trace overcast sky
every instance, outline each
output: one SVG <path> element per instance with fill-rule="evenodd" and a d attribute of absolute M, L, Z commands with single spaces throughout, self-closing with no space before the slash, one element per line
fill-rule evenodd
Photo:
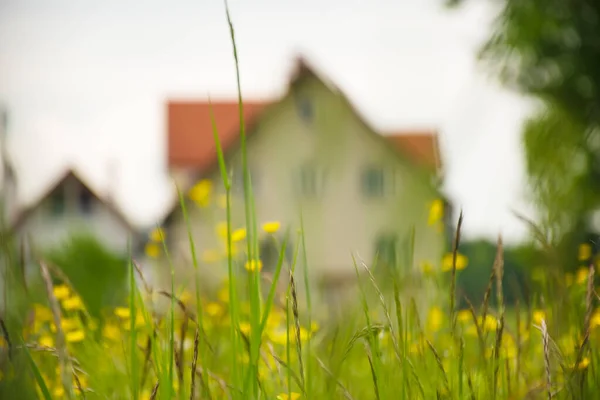
<path fill-rule="evenodd" d="M 223 1 L 217 0 L 140 1 L 0 0 L 0 101 L 10 109 L 10 148 L 20 180 L 19 197 L 24 202 L 33 202 L 66 167 L 73 164 L 100 190 L 113 190 L 122 208 L 133 222 L 149 225 L 162 215 L 173 191 L 165 171 L 165 101 L 171 97 L 229 97 L 235 95 L 235 72 Z M 524 237 L 525 229 L 511 214 L 511 209 L 525 210 L 523 159 L 519 134 L 522 121 L 532 110 L 524 99 L 500 89 L 475 62 L 475 49 L 487 32 L 492 13 L 482 1 L 458 12 L 441 8 L 442 0 L 273 0 L 233 1 L 229 3 L 238 41 L 243 92 L 246 98 L 269 97 L 281 93 L 290 75 L 293 57 L 299 52 L 340 87 L 378 129 L 435 128 L 440 130 L 443 156 L 447 171 L 446 190 L 458 207 L 464 207 L 466 235 L 492 237 L 502 232 L 509 241 Z"/>

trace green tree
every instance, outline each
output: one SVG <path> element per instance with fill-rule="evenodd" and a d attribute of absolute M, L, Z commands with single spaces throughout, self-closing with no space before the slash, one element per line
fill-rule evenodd
<path fill-rule="evenodd" d="M 563 256 L 558 265 L 567 266 L 576 261 L 574 249 L 589 231 L 589 213 L 600 208 L 600 2 L 589 0 L 574 1 L 552 0 L 504 0 L 490 3 L 500 7 L 489 37 L 480 49 L 479 56 L 481 61 L 506 87 L 540 100 L 541 110 L 525 123 L 523 135 L 531 197 L 540 212 L 540 224 L 550 243 L 559 247 Z M 464 4 L 467 0 L 446 0 L 446 5 L 457 6 Z"/>

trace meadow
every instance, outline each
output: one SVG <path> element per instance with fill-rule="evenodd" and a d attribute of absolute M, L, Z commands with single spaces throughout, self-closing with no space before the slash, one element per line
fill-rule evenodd
<path fill-rule="evenodd" d="M 544 271 L 536 277 L 535 290 L 507 307 L 503 299 L 503 256 L 501 240 L 482 303 L 457 309 L 456 278 L 466 268 L 473 268 L 460 253 L 461 215 L 452 247 L 437 270 L 427 267 L 419 273 L 434 283 L 435 292 L 406 297 L 402 265 L 391 266 L 382 280 L 372 268 L 376 261 L 355 259 L 357 301 L 333 319 L 312 296 L 317 293 L 308 277 L 306 252 L 302 245 L 303 229 L 299 230 L 291 264 L 284 260 L 290 231 L 279 244 L 280 256 L 274 273 L 266 281 L 258 252 L 258 230 L 273 234 L 281 228 L 277 221 L 263 222 L 255 220 L 251 180 L 246 163 L 246 137 L 242 123 L 241 148 L 243 157 L 246 227 L 234 230 L 229 217 L 222 241 L 228 250 L 224 265 L 229 276 L 215 292 L 205 292 L 200 282 L 195 245 L 190 235 L 189 243 L 197 274 L 191 290 L 176 288 L 172 264 L 171 290 L 154 290 L 134 260 L 128 260 L 127 289 L 121 304 L 91 313 L 85 296 L 57 266 L 40 257 L 33 260 L 43 283 L 34 294 L 17 267 L 5 262 L 5 312 L 0 322 L 0 398 L 5 399 L 268 399 L 456 399 L 593 398 L 600 383 L 600 309 L 596 308 L 595 265 L 585 266 L 574 276 Z M 226 198 L 227 216 L 231 208 L 231 183 L 216 131 L 215 137 Z M 164 232 L 158 228 L 151 234 L 151 249 L 169 254 Z M 246 262 L 239 266 L 231 250 L 234 244 L 245 246 Z M 434 203 L 431 210 L 432 225 L 440 221 L 439 207 Z M 153 308 L 157 297 L 168 303 L 165 311 Z M 182 212 L 187 215 L 186 193 L 179 193 Z M 233 27 L 230 23 L 236 66 L 238 62 Z M 237 73 L 241 120 L 243 104 Z M 426 310 L 420 297 L 428 298 Z M 198 200 L 211 195 L 205 190 Z M 4 260 L 11 251 L 6 247 Z"/>

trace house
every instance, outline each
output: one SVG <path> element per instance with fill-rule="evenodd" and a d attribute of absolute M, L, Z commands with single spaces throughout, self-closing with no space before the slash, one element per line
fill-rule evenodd
<path fill-rule="evenodd" d="M 339 88 L 300 58 L 286 93 L 280 98 L 267 101 L 244 100 L 243 107 L 247 139 L 247 152 L 255 202 L 258 230 L 265 221 L 281 222 L 281 230 L 290 229 L 290 258 L 299 239 L 297 233 L 302 213 L 309 274 L 317 280 L 336 279 L 341 276 L 354 276 L 353 253 L 370 263 L 375 255 L 394 257 L 409 254 L 412 228 L 415 227 L 414 260 L 409 267 L 409 259 L 397 260 L 415 271 L 422 262 L 438 265 L 448 245 L 442 222 L 434 227 L 428 225 L 429 205 L 441 196 L 440 188 L 443 172 L 436 131 L 379 133 L 366 121 Z M 211 204 L 188 202 L 188 219 L 203 272 L 202 279 L 211 282 L 223 278 L 227 269 L 213 265 L 226 253 L 221 237 L 224 218 L 223 186 L 213 138 L 212 117 L 215 122 L 232 181 L 232 218 L 234 230 L 245 225 L 243 184 L 241 162 L 239 111 L 237 101 L 173 101 L 167 104 L 168 168 L 181 191 L 186 194 L 198 180 L 204 183 L 204 190 L 211 192 Z M 164 221 L 172 261 L 180 274 L 191 270 L 192 263 L 186 221 L 177 202 Z M 261 257 L 264 271 L 273 270 L 277 258 L 271 243 L 281 244 L 282 237 L 261 232 Z M 235 249 L 243 255 L 243 248 Z"/>
<path fill-rule="evenodd" d="M 40 194 L 35 201 L 17 210 L 12 209 L 13 213 L 7 216 L 9 229 L 17 238 L 25 239 L 30 247 L 41 251 L 60 245 L 74 234 L 90 234 L 94 236 L 105 246 L 117 254 L 127 254 L 129 239 L 133 239 L 131 243 L 135 246 L 139 239 L 134 228 L 116 206 L 109 200 L 101 196 L 91 188 L 75 169 L 70 168 L 65 171 Z M 17 192 L 13 186 L 17 180 L 5 178 L 5 190 L 9 193 Z"/>

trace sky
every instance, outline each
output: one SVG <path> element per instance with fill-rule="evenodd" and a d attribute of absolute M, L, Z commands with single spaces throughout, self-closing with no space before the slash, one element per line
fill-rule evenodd
<path fill-rule="evenodd" d="M 0 0 L 0 101 L 9 111 L 8 147 L 19 177 L 19 201 L 33 203 L 66 168 L 73 166 L 102 193 L 111 193 L 131 221 L 142 226 L 154 225 L 162 216 L 173 199 L 173 187 L 166 171 L 166 101 L 171 98 L 230 98 L 236 95 L 235 67 L 224 5 L 221 0 L 138 1 Z M 531 102 L 499 87 L 476 60 L 475 50 L 488 33 L 494 13 L 487 2 L 474 2 L 459 11 L 442 8 L 442 0 L 256 0 L 250 1 L 230 0 L 229 6 L 235 29 L 244 98 L 263 99 L 281 94 L 290 76 L 294 57 L 300 54 L 340 87 L 373 126 L 380 130 L 437 129 L 446 171 L 445 192 L 465 214 L 463 227 L 466 237 L 494 237 L 501 233 L 508 242 L 526 238 L 526 227 L 512 215 L 512 209 L 528 214 L 532 210 L 526 200 L 524 161 L 520 141 L 521 122 L 532 112 Z"/>

